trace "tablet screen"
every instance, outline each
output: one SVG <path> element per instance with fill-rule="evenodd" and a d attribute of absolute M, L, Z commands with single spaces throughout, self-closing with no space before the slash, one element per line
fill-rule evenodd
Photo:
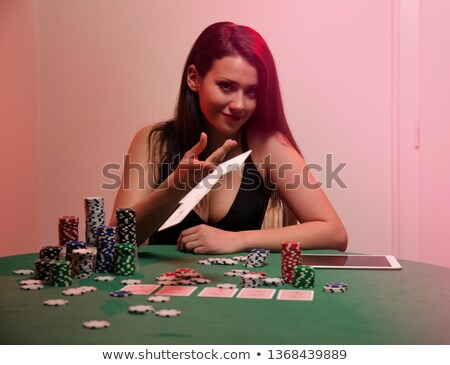
<path fill-rule="evenodd" d="M 393 267 L 386 256 L 382 255 L 376 256 L 378 255 L 313 255 L 303 254 L 303 265 L 307 265 L 317 267 L 339 267 L 343 268 L 347 267 L 358 268 L 391 268 Z"/>

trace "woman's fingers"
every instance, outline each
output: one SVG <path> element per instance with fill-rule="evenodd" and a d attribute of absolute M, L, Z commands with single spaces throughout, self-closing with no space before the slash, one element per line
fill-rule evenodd
<path fill-rule="evenodd" d="M 200 138 L 197 144 L 192 147 L 189 151 L 187 151 L 184 157 L 188 159 L 197 159 L 199 154 L 206 148 L 207 142 L 207 137 L 206 133 L 202 132 L 200 136 Z"/>
<path fill-rule="evenodd" d="M 228 153 L 234 149 L 237 145 L 237 142 L 234 140 L 228 139 L 230 140 L 225 141 L 225 143 L 210 155 L 206 160 L 206 162 L 209 162 L 217 164 L 221 163 Z"/>

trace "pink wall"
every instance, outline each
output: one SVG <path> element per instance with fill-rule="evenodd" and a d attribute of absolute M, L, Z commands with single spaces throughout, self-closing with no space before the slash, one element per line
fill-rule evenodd
<path fill-rule="evenodd" d="M 428 149 L 440 138 L 424 136 L 422 150 L 411 148 L 416 110 L 423 112 L 423 131 L 439 130 L 448 118 L 450 111 L 433 99 L 447 92 L 449 71 L 439 60 L 450 28 L 444 21 L 433 24 L 433 14 L 449 15 L 448 5 L 443 1 L 423 2 L 419 10 L 420 0 L 336 1 L 285 0 L 276 6 L 273 1 L 249 0 L 233 0 L 212 3 L 208 0 L 176 0 L 158 1 L 136 0 L 92 0 L 86 3 L 67 0 L 40 0 L 27 24 L 33 30 L 38 25 L 39 55 L 36 61 L 36 43 L 29 41 L 26 51 L 35 57 L 8 56 L 7 60 L 26 59 L 28 67 L 39 67 L 39 113 L 35 93 L 31 107 L 22 108 L 20 123 L 32 123 L 34 130 L 22 159 L 33 155 L 34 172 L 27 172 L 38 179 L 37 158 L 38 140 L 41 146 L 40 172 L 42 177 L 41 205 L 27 205 L 30 199 L 24 197 L 10 222 L 17 227 L 23 210 L 28 207 L 34 216 L 33 222 L 41 232 L 40 240 L 33 239 L 34 250 L 45 244 L 55 244 L 57 239 L 57 216 L 74 213 L 84 219 L 83 197 L 98 195 L 105 196 L 107 215 L 111 214 L 115 191 L 102 191 L 101 167 L 110 162 L 120 163 L 134 133 L 146 124 L 170 117 L 174 109 L 182 66 L 193 41 L 204 27 L 216 21 L 229 20 L 254 27 L 266 38 L 277 63 L 287 115 L 294 134 L 308 162 L 324 166 L 326 153 L 333 153 L 333 168 L 343 162 L 348 163 L 340 175 L 349 188 L 343 190 L 335 184 L 325 190 L 341 216 L 349 232 L 349 251 L 371 253 L 394 253 L 405 258 L 450 265 L 450 259 L 435 257 L 432 252 L 440 252 L 448 246 L 445 241 L 436 245 L 429 243 L 427 234 L 420 233 L 420 223 L 432 230 L 434 201 L 423 198 L 419 189 L 419 152 L 422 159 L 420 166 L 429 166 L 426 161 L 436 155 Z M 438 230 L 434 233 L 433 242 L 439 237 L 448 237 L 444 223 L 447 211 L 442 210 Z M 16 6 L 23 18 L 34 2 L 18 1 Z M 23 80 L 14 86 L 37 88 L 36 73 L 29 84 Z M 8 183 L 36 197 L 38 192 Z M 441 191 L 440 199 L 447 203 L 450 193 Z M 419 61 L 419 42 L 427 52 Z M 445 143 L 440 142 L 440 155 L 449 150 Z M 418 75 L 419 62 L 423 68 L 420 84 Z M 326 180 L 324 173 L 315 173 L 319 180 Z M 19 25 L 19 21 L 12 17 L 7 22 Z M 420 93 L 422 99 L 419 109 L 419 85 L 424 85 Z M 450 175 L 441 170 L 444 182 Z M 436 89 L 434 79 L 442 81 Z M 16 45 L 16 38 L 9 36 L 10 41 Z M 15 247 L 4 253 L 20 251 Z"/>
<path fill-rule="evenodd" d="M 1 207 L 0 214 L 0 256 L 6 255 L 36 251 L 40 244 L 41 217 L 40 212 L 39 134 L 38 111 L 38 75 L 37 70 L 38 60 L 37 56 L 38 50 L 36 18 L 36 1 L 18 0 L 16 1 L 0 1 L 0 120 L 1 124 L 0 143 L 0 165 L 2 169 L 0 184 Z"/>

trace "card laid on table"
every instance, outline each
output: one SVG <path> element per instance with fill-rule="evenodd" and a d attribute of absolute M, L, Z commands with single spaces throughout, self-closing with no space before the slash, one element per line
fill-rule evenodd
<path fill-rule="evenodd" d="M 128 285 L 121 289 L 122 290 L 128 291 L 132 292 L 135 295 L 146 295 L 150 294 L 159 287 L 159 285 L 149 284 L 138 284 L 134 285 Z"/>
<path fill-rule="evenodd" d="M 288 300 L 307 301 L 312 301 L 314 296 L 314 291 L 312 290 L 280 290 L 277 297 L 278 300 Z"/>
<path fill-rule="evenodd" d="M 239 289 L 224 289 L 212 287 L 207 287 L 202 290 L 198 295 L 200 297 L 208 297 L 227 298 L 231 298 L 235 295 L 238 290 Z"/>
<path fill-rule="evenodd" d="M 162 289 L 157 292 L 158 295 L 177 296 L 189 296 L 195 291 L 197 287 L 195 286 L 164 286 Z"/>
<path fill-rule="evenodd" d="M 245 288 L 241 290 L 237 296 L 237 298 L 252 299 L 271 299 L 275 293 L 277 289 L 270 289 L 250 288 Z"/>

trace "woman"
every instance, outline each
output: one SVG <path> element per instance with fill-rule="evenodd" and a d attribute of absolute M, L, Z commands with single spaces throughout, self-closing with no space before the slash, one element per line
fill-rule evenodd
<path fill-rule="evenodd" d="M 176 112 L 174 120 L 143 128 L 136 135 L 132 142 L 124 169 L 124 178 L 116 199 L 115 208 L 132 207 L 136 212 L 138 244 L 147 241 L 159 244 L 177 244 L 180 250 L 201 254 L 223 254 L 245 251 L 255 248 L 265 248 L 275 251 L 280 251 L 282 241 L 300 241 L 306 249 L 321 248 L 345 250 L 347 246 L 347 234 L 338 216 L 323 192 L 315 183 L 293 138 L 285 117 L 274 60 L 263 38 L 253 29 L 228 22 L 220 22 L 207 27 L 196 40 L 185 64 Z M 162 231 L 155 232 L 174 210 L 189 190 L 221 162 L 238 155 L 249 149 L 253 151 L 242 168 L 228 173 L 180 224 Z M 269 200 L 271 204 L 284 203 L 301 224 L 264 230 L 260 229 Z M 146 167 L 145 185 L 134 167 L 137 163 Z M 114 213 L 110 224 L 115 225 Z"/>

